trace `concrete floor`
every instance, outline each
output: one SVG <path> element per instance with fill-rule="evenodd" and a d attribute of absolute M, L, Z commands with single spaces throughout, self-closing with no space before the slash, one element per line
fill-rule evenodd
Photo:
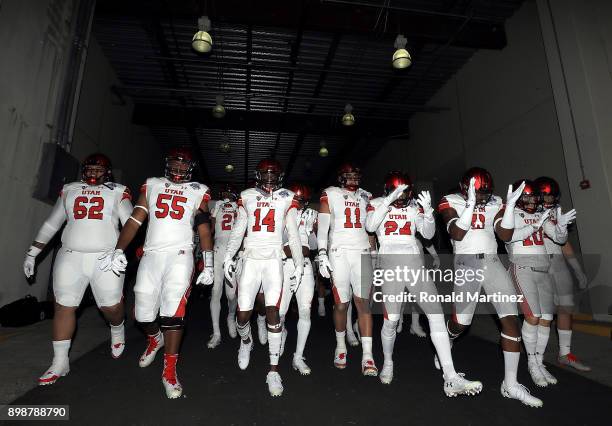
<path fill-rule="evenodd" d="M 71 353 L 71 373 L 55 385 L 43 388 L 35 387 L 36 379 L 51 360 L 50 322 L 43 322 L 27 328 L 1 331 L 17 332 L 0 341 L 3 374 L 2 399 L 15 404 L 69 404 L 72 422 L 84 424 L 208 424 L 212 425 L 275 424 L 347 424 L 354 425 L 397 424 L 518 425 L 609 425 L 612 389 L 594 381 L 610 375 L 612 363 L 598 363 L 612 354 L 612 342 L 602 337 L 594 347 L 583 346 L 583 336 L 576 335 L 576 352 L 595 366 L 595 371 L 586 378 L 554 366 L 550 368 L 561 383 L 546 389 L 536 389 L 528 376 L 524 358 L 520 365 L 519 380 L 546 403 L 542 409 L 531 409 L 501 397 L 499 387 L 503 372 L 502 358 L 497 345 L 491 343 L 498 335 L 490 318 L 478 318 L 469 336 L 457 343 L 453 351 L 458 371 L 465 371 L 468 377 L 481 380 L 485 387 L 482 394 L 476 397 L 447 398 L 442 394 L 442 377 L 433 367 L 431 346 L 426 339 L 419 339 L 404 332 L 397 339 L 395 360 L 396 368 L 395 380 L 391 386 L 383 386 L 378 379 L 361 377 L 359 373 L 360 348 L 349 349 L 349 367 L 343 372 L 332 367 L 334 341 L 330 315 L 323 319 L 313 316 L 313 327 L 305 355 L 314 372 L 309 377 L 301 377 L 290 368 L 290 358 L 295 342 L 295 314 L 290 314 L 287 350 L 281 361 L 281 371 L 286 393 L 279 399 L 270 398 L 265 383 L 267 349 L 257 344 L 248 371 L 240 371 L 236 364 L 237 340 L 230 340 L 222 323 L 224 341 L 215 351 L 204 348 L 210 329 L 207 299 L 192 298 L 189 307 L 189 323 L 178 371 L 185 390 L 183 398 L 174 401 L 166 400 L 160 381 L 161 356 L 147 369 L 138 368 L 137 359 L 144 347 L 144 340 L 137 328 L 129 327 L 126 351 L 121 359 L 113 360 L 109 355 L 108 330 L 94 308 L 86 310 L 79 321 L 79 333 Z M 382 362 L 378 330 L 375 334 L 375 357 L 378 363 Z M 375 327 L 380 331 L 380 318 L 376 318 Z"/>

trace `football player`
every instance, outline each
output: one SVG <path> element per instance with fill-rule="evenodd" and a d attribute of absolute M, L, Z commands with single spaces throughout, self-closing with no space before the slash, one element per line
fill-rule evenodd
<path fill-rule="evenodd" d="M 377 376 L 378 372 L 372 353 L 372 317 L 369 304 L 373 273 L 370 252 L 373 243 L 365 229 L 366 210 L 372 194 L 360 188 L 361 172 L 359 168 L 351 164 L 344 164 L 338 170 L 338 186 L 329 187 L 321 194 L 318 222 L 317 241 L 318 245 L 319 273 L 326 278 L 331 278 L 335 305 L 334 310 L 335 333 L 337 342 L 334 357 L 334 367 L 344 370 L 347 362 L 346 334 L 347 316 L 347 307 L 352 293 L 358 316 L 362 347 L 362 374 L 366 376 Z"/>
<path fill-rule="evenodd" d="M 237 195 L 232 186 L 228 184 L 224 186 L 220 193 L 219 199 L 214 205 L 211 211 L 211 226 L 214 230 L 214 269 L 215 273 L 210 302 L 210 308 L 213 327 L 213 334 L 207 344 L 207 348 L 215 348 L 220 344 L 221 340 L 219 321 L 221 306 L 220 302 L 225 280 L 223 268 L 223 261 L 227 244 L 234 220 L 237 214 Z M 225 285 L 225 292 L 228 303 L 228 309 L 227 324 L 230 337 L 235 338 L 237 334 L 235 318 L 236 306 L 236 297 L 235 288 L 229 285 Z"/>
<path fill-rule="evenodd" d="M 119 274 L 125 270 L 127 263 L 124 251 L 148 217 L 148 223 L 144 247 L 144 254 L 139 264 L 135 286 L 135 317 L 147 336 L 148 344 L 139 361 L 140 368 L 149 366 L 160 348 L 165 347 L 162 381 L 167 397 L 174 400 L 182 395 L 182 387 L 176 372 L 180 344 L 182 339 L 186 306 L 190 291 L 191 280 L 194 269 L 194 225 L 198 234 L 204 262 L 203 269 L 195 283 L 209 285 L 213 283 L 213 249 L 209 207 L 210 191 L 206 185 L 190 181 L 195 163 L 190 150 L 186 148 L 172 148 L 165 158 L 165 177 L 149 178 L 141 188 L 141 192 L 132 214 L 122 230 L 115 248 L 104 257 L 103 268 Z"/>
<path fill-rule="evenodd" d="M 99 267 L 100 257 L 115 245 L 119 234 L 119 223 L 124 224 L 129 218 L 132 208 L 130 191 L 125 186 L 112 182 L 112 167 L 109 159 L 104 154 L 92 154 L 85 159 L 82 165 L 82 181 L 65 184 L 50 215 L 41 227 L 25 257 L 24 270 L 26 277 L 34 275 L 36 257 L 66 221 L 61 239 L 62 245 L 53 264 L 53 289 L 55 297 L 55 313 L 53 321 L 53 347 L 54 355 L 51 367 L 39 378 L 38 385 L 50 385 L 69 372 L 69 352 L 76 325 L 75 311 L 79 306 L 89 283 L 97 304 L 110 325 L 111 333 L 111 355 L 117 359 L 124 350 L 125 343 L 124 328 L 123 277 L 109 272 L 102 272 Z"/>
<path fill-rule="evenodd" d="M 250 323 L 254 302 L 259 290 L 263 286 L 268 331 L 267 335 L 270 363 L 270 369 L 266 379 L 269 392 L 273 397 L 282 395 L 283 389 L 282 380 L 277 368 L 280 354 L 282 335 L 282 326 L 279 316 L 279 307 L 281 303 L 283 291 L 283 230 L 287 227 L 287 237 L 295 270 L 290 282 L 291 289 L 294 293 L 299 288 L 304 268 L 304 261 L 297 223 L 297 212 L 298 204 L 293 192 L 282 187 L 282 165 L 274 159 L 264 159 L 258 163 L 255 173 L 256 186 L 242 191 L 238 200 L 238 215 L 232 230 L 225 255 L 224 268 L 226 277 L 232 281 L 235 268 L 234 256 L 242 243 L 244 247 L 242 258 L 242 269 L 238 287 L 237 330 L 241 340 L 238 356 L 238 365 L 244 371 L 248 366 L 253 345 Z"/>
<path fill-rule="evenodd" d="M 296 350 L 293 356 L 292 367 L 303 375 L 309 375 L 311 371 L 310 367 L 306 364 L 303 355 L 305 346 L 311 326 L 311 305 L 315 286 L 313 269 L 310 259 L 309 238 L 315 231 L 317 212 L 308 207 L 310 196 L 310 190 L 306 185 L 295 183 L 288 188 L 293 192 L 298 203 L 297 212 L 298 229 L 304 260 L 304 271 L 300 286 L 294 293 L 298 308 L 297 339 Z M 287 334 L 285 323 L 285 318 L 293 296 L 290 284 L 295 269 L 291 257 L 291 251 L 287 241 L 284 247 L 284 253 L 286 257 L 283 261 L 284 278 L 282 299 L 279 313 L 281 322 L 283 326 L 281 351 L 282 355 Z"/>
<path fill-rule="evenodd" d="M 543 404 L 541 400 L 531 395 L 527 388 L 516 381 L 520 354 L 520 344 L 521 338 L 516 303 L 511 301 L 515 294 L 512 282 L 497 254 L 496 234 L 503 241 L 510 241 L 514 230 L 514 205 L 522 193 L 523 185 L 513 191 L 511 185 L 508 190 L 505 208 L 500 197 L 493 195 L 493 180 L 490 173 L 483 168 L 473 167 L 465 173 L 460 183 L 460 192 L 447 195 L 440 202 L 438 207 L 450 236 L 455 256 L 454 260 L 455 278 L 454 292 L 456 299 L 463 295 L 463 301 L 455 300 L 453 318 L 446 324 L 451 339 L 458 337 L 471 323 L 477 302 L 473 297 L 468 299 L 468 295 L 478 295 L 482 287 L 488 295 L 497 295 L 493 302 L 501 324 L 501 346 L 503 351 L 505 372 L 501 390 L 502 396 L 519 400 L 528 406 L 539 407 Z"/>
<path fill-rule="evenodd" d="M 550 324 L 553 318 L 553 285 L 548 273 L 550 262 L 544 243 L 544 235 L 561 245 L 567 241 L 567 224 L 576 217 L 574 210 L 560 216 L 556 226 L 547 220 L 551 210 L 539 211 L 541 201 L 539 189 L 532 181 L 524 180 L 522 194 L 515 205 L 515 227 L 512 238 L 505 243 L 510 259 L 509 271 L 518 293 L 523 296 L 523 301 L 520 305 L 525 318 L 522 328 L 522 337 L 528 357 L 528 369 L 535 384 L 540 387 L 556 384 L 557 380 L 546 368 L 543 363 L 543 356 L 548 342 L 550 331 Z M 516 182 L 513 186 L 514 191 L 521 186 L 521 182 Z"/>
<path fill-rule="evenodd" d="M 421 302 L 420 295 L 437 295 L 437 290 L 433 281 L 418 275 L 418 271 L 425 272 L 423 252 L 417 242 L 416 233 L 420 233 L 425 239 L 432 239 L 436 226 L 429 191 L 422 191 L 415 200 L 413 196 L 413 186 L 408 176 L 400 172 L 391 172 L 385 177 L 384 197 L 373 199 L 368 207 L 366 231 L 376 233 L 379 245 L 378 256 L 378 267 L 386 271 L 392 271 L 399 267 L 407 267 L 416 273 L 410 275 L 418 277 L 411 282 L 398 279 L 385 280 L 382 284 L 384 319 L 381 335 L 384 357 L 384 364 L 379 376 L 382 384 L 391 384 L 393 377 L 393 351 L 402 305 L 401 298 L 406 289 L 417 297 L 417 303 L 423 310 L 429 322 L 431 332 L 430 336 L 442 365 L 444 376 L 444 391 L 447 396 L 478 394 L 482 389 L 482 382 L 467 380 L 455 371 L 451 353 L 450 342 L 444 320 L 441 303 Z"/>
<path fill-rule="evenodd" d="M 591 368 L 575 356 L 571 351 L 572 323 L 572 314 L 574 306 L 573 285 L 571 274 L 567 265 L 571 267 L 580 289 L 586 289 L 588 281 L 569 241 L 562 245 L 545 235 L 544 244 L 551 260 L 549 272 L 553 281 L 554 299 L 557 315 L 557 326 L 559 345 L 558 363 L 562 365 L 571 367 L 584 372 L 591 371 Z M 548 221 L 556 225 L 560 198 L 560 191 L 558 183 L 554 179 L 547 177 L 539 177 L 534 182 L 542 195 L 542 208 L 551 211 Z"/>

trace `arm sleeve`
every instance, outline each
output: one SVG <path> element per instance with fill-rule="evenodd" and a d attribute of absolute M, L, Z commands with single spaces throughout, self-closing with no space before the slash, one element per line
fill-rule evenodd
<path fill-rule="evenodd" d="M 246 231 L 248 221 L 246 211 L 241 204 L 238 208 L 238 215 L 235 221 L 232 229 L 230 235 L 227 245 L 224 261 L 232 259 L 235 255 L 240 247 L 242 243 L 243 238 Z"/>
<path fill-rule="evenodd" d="M 287 237 L 293 261 L 295 266 L 303 265 L 304 261 L 297 223 L 297 212 L 295 208 L 289 208 L 286 214 L 286 223 Z"/>
<path fill-rule="evenodd" d="M 50 215 L 43 224 L 40 229 L 34 240 L 35 241 L 43 244 L 47 244 L 67 219 L 66 212 L 65 212 L 63 196 L 60 196 L 56 202 Z"/>
<path fill-rule="evenodd" d="M 522 241 L 526 239 L 536 231 L 532 225 L 526 225 L 526 226 L 519 228 L 514 228 L 514 229 L 511 240 L 506 242 L 507 243 Z"/>
<path fill-rule="evenodd" d="M 420 208 L 417 216 L 416 223 L 417 230 L 424 238 L 428 240 L 433 238 L 436 229 L 435 222 L 433 216 L 426 217 Z"/>
<path fill-rule="evenodd" d="M 374 205 L 370 203 L 367 208 L 367 213 L 365 226 L 367 232 L 376 232 L 376 231 L 384 219 L 388 211 L 388 207 L 383 203 L 377 203 Z"/>
<path fill-rule="evenodd" d="M 544 233 L 555 242 L 562 245 L 567 242 L 568 236 L 567 227 L 562 227 L 557 224 L 553 224 L 550 220 L 546 220 L 542 226 Z"/>
<path fill-rule="evenodd" d="M 319 250 L 324 249 L 326 250 L 328 246 L 328 236 L 330 225 L 330 217 L 331 217 L 330 213 L 318 213 L 317 245 Z"/>
<path fill-rule="evenodd" d="M 121 198 L 123 199 L 119 202 L 118 209 L 118 213 L 120 222 L 122 226 L 125 225 L 125 224 L 131 215 L 133 210 L 133 206 L 130 200 L 130 198 Z"/>

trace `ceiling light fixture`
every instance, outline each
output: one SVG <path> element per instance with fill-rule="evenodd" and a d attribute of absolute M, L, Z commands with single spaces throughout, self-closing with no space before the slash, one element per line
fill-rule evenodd
<path fill-rule="evenodd" d="M 212 112 L 213 117 L 217 118 L 219 119 L 224 117 L 226 113 L 226 111 L 224 107 L 224 98 L 222 95 L 218 95 L 217 97 L 216 95 L 216 105 L 213 107 Z"/>
<path fill-rule="evenodd" d="M 344 110 L 345 114 L 343 116 L 341 121 L 344 126 L 350 126 L 354 125 L 355 121 L 355 117 L 352 113 L 353 108 L 351 104 L 346 104 Z"/>
<path fill-rule="evenodd" d="M 319 156 L 322 157 L 327 157 L 329 154 L 329 152 L 326 146 L 326 143 L 323 139 L 320 143 Z"/>
<path fill-rule="evenodd" d="M 192 41 L 192 48 L 196 51 L 200 53 L 206 53 L 211 51 L 213 43 L 211 35 L 209 33 L 211 26 L 211 21 L 207 16 L 203 16 L 198 19 L 198 31 L 194 35 Z"/>
<path fill-rule="evenodd" d="M 396 50 L 393 55 L 392 64 L 394 68 L 399 69 L 404 69 L 409 67 L 412 63 L 411 55 L 405 48 L 407 40 L 402 34 L 399 34 L 394 42 L 394 46 Z"/>
<path fill-rule="evenodd" d="M 234 170 L 234 166 L 231 164 L 227 164 L 225 167 L 225 171 L 228 173 L 232 173 Z"/>

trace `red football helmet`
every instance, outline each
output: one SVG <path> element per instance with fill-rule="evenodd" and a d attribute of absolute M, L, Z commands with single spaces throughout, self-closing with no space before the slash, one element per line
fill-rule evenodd
<path fill-rule="evenodd" d="M 529 180 L 524 180 L 525 184 L 525 186 L 521 195 L 517 201 L 516 206 L 528 213 L 535 213 L 538 209 L 541 202 L 541 197 L 540 192 L 537 186 L 533 181 Z M 513 190 L 517 190 L 523 181 L 523 180 L 518 180 L 513 185 Z"/>
<path fill-rule="evenodd" d="M 534 183 L 540 192 L 542 204 L 545 209 L 549 209 L 555 207 L 559 204 L 560 196 L 560 189 L 558 183 L 553 178 L 543 176 L 535 179 Z"/>
<path fill-rule="evenodd" d="M 220 199 L 228 199 L 233 201 L 237 200 L 238 196 L 238 195 L 233 185 L 229 184 L 225 184 L 220 190 L 219 193 Z"/>
<path fill-rule="evenodd" d="M 402 193 L 398 199 L 394 201 L 393 205 L 399 208 L 405 207 L 408 203 L 413 197 L 413 185 L 408 175 L 404 173 L 397 171 L 392 171 L 386 175 L 385 179 L 384 188 L 384 194 L 387 195 L 391 194 L 398 186 L 403 184 L 409 187 Z"/>
<path fill-rule="evenodd" d="M 109 158 L 103 154 L 99 153 L 88 155 L 82 164 L 82 181 L 90 185 L 99 185 L 112 180 L 112 167 Z"/>
<path fill-rule="evenodd" d="M 305 208 L 308 204 L 310 200 L 311 196 L 311 192 L 309 187 L 304 184 L 298 183 L 293 183 L 289 188 L 295 195 L 295 197 L 298 201 L 300 205 L 300 208 Z"/>
<path fill-rule="evenodd" d="M 280 162 L 271 158 L 267 158 L 260 161 L 257 166 L 255 172 L 255 177 L 256 187 L 270 193 L 281 187 L 283 178 L 283 169 Z"/>
<path fill-rule="evenodd" d="M 191 150 L 188 148 L 180 147 L 178 148 L 171 148 L 168 152 L 165 158 L 165 177 L 176 183 L 181 183 L 190 181 L 195 164 Z"/>
<path fill-rule="evenodd" d="M 359 188 L 361 179 L 361 172 L 360 168 L 350 163 L 343 163 L 338 169 L 337 175 L 340 186 L 350 191 L 355 191 Z"/>
<path fill-rule="evenodd" d="M 461 191 L 464 196 L 467 197 L 467 195 L 471 178 L 475 178 L 476 202 L 477 205 L 486 205 L 492 196 L 494 187 L 492 176 L 487 170 L 479 167 L 472 167 L 466 171 L 459 185 Z"/>

